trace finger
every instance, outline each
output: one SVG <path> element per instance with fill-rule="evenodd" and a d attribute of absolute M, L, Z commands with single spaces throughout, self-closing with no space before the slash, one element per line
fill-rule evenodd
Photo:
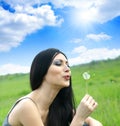
<path fill-rule="evenodd" d="M 94 100 L 92 96 L 89 96 L 87 100 L 88 103 L 90 104 L 94 102 Z"/>
<path fill-rule="evenodd" d="M 94 111 L 98 104 L 97 102 L 92 103 L 94 104 L 89 104 L 88 107 L 90 110 L 90 111 Z"/>
<path fill-rule="evenodd" d="M 92 96 L 88 95 L 85 103 L 88 107 L 90 111 L 92 111 L 97 107 L 98 103 L 94 100 Z"/>
<path fill-rule="evenodd" d="M 87 94 L 83 97 L 82 101 L 86 102 L 89 98 L 91 96 Z"/>
<path fill-rule="evenodd" d="M 93 103 L 93 108 L 95 109 L 98 105 L 98 103 L 96 102 Z"/>
<path fill-rule="evenodd" d="M 92 96 L 89 95 L 86 101 L 87 103 L 88 101 L 88 104 L 94 105 L 96 101 L 95 100 Z"/>

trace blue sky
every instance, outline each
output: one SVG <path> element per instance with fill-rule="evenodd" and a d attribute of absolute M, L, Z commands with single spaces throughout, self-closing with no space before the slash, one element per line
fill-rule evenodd
<path fill-rule="evenodd" d="M 31 0 L 33 1 L 25 0 L 18 1 L 12 0 L 0 0 L 0 75 L 11 73 L 11 74 L 16 73 L 24 73 L 29 72 L 30 66 L 33 59 L 36 54 L 40 51 L 47 48 L 51 47 L 58 48 L 66 54 L 69 60 L 70 65 L 75 65 L 79 64 L 88 63 L 94 60 L 100 60 L 113 59 L 120 56 L 120 9 L 119 4 L 120 6 L 120 0 L 75 0 L 59 0 L 61 1 L 53 0 Z"/>

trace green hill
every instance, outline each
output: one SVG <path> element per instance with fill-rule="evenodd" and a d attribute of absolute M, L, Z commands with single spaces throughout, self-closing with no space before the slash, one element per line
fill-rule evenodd
<path fill-rule="evenodd" d="M 116 126 L 120 124 L 120 94 L 119 96 L 120 88 L 120 57 L 118 57 L 118 58 L 114 60 L 100 61 L 94 61 L 88 64 L 79 65 L 71 67 L 72 75 L 73 87 L 77 105 L 85 94 L 86 92 L 86 85 L 87 83 L 88 90 L 87 94 L 88 93 L 92 95 L 95 98 L 99 105 L 95 112 L 91 115 L 95 118 L 96 118 L 102 122 L 104 126 Z M 3 121 L 7 113 L 15 101 L 20 97 L 30 92 L 29 81 L 29 74 L 16 74 L 12 75 L 0 76 L 0 125 L 2 125 L 2 121 Z M 89 80 L 84 80 L 82 75 L 84 72 L 88 72 L 91 76 Z"/>

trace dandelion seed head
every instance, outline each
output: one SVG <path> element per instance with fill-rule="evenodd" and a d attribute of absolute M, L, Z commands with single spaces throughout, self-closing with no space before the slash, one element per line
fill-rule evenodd
<path fill-rule="evenodd" d="M 85 72 L 82 74 L 84 79 L 86 80 L 90 79 L 90 74 L 87 72 Z"/>

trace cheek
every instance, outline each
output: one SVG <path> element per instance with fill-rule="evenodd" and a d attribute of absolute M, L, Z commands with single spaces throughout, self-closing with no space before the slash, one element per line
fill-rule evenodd
<path fill-rule="evenodd" d="M 52 81 L 52 80 L 56 80 L 60 78 L 61 78 L 62 74 L 61 76 L 61 70 L 59 68 L 55 69 L 57 68 L 53 68 L 49 69 L 47 74 L 46 77 L 48 79 Z"/>
<path fill-rule="evenodd" d="M 60 67 L 52 66 L 51 66 L 48 71 L 48 73 L 52 75 L 56 75 L 60 74 L 62 70 L 61 69 Z"/>
<path fill-rule="evenodd" d="M 61 75 L 61 73 L 60 69 L 57 69 L 53 68 L 55 69 L 50 69 L 49 74 L 51 77 L 55 78 Z"/>

